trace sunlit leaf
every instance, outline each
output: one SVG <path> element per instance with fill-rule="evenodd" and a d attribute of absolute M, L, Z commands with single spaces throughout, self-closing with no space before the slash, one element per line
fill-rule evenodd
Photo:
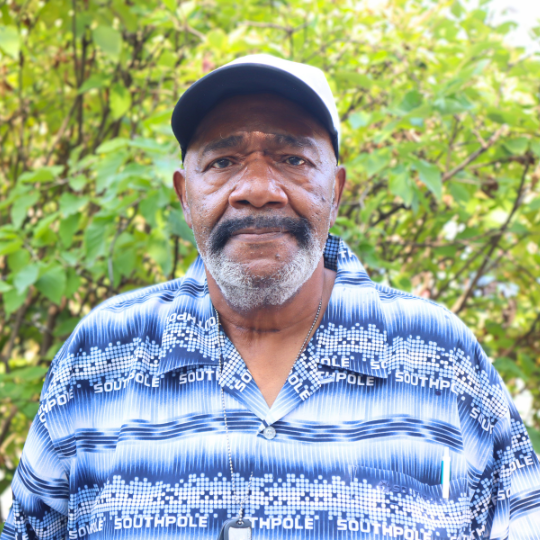
<path fill-rule="evenodd" d="M 39 268 L 37 264 L 32 264 L 22 268 L 15 276 L 14 280 L 14 284 L 16 288 L 19 293 L 23 293 L 31 285 L 35 283 L 38 278 Z"/>
<path fill-rule="evenodd" d="M 420 160 L 415 163 L 415 167 L 418 172 L 420 179 L 435 196 L 439 201 L 442 196 L 442 182 L 440 170 L 434 165 L 421 160 Z"/>
<path fill-rule="evenodd" d="M 112 27 L 104 26 L 99 26 L 93 30 L 93 38 L 97 46 L 108 56 L 115 60 L 117 60 L 122 49 L 122 38 L 119 32 Z"/>
<path fill-rule="evenodd" d="M 20 37 L 16 27 L 12 26 L 6 26 L 0 25 L 0 48 L 7 54 L 13 58 L 17 58 L 19 54 L 20 48 Z"/>
<path fill-rule="evenodd" d="M 131 97 L 129 91 L 123 86 L 119 84 L 116 84 L 111 88 L 110 103 L 112 114 L 113 119 L 117 120 L 125 114 L 129 109 L 131 105 Z"/>

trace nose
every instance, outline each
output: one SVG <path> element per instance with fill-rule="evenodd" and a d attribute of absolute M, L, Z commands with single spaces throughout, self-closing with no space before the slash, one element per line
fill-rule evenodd
<path fill-rule="evenodd" d="M 288 201 L 287 195 L 276 178 L 275 172 L 270 164 L 266 160 L 264 156 L 257 156 L 247 162 L 239 174 L 233 190 L 229 196 L 229 204 L 236 209 L 242 209 L 250 206 L 258 209 L 267 208 L 272 208 L 279 209 L 284 207 Z"/>

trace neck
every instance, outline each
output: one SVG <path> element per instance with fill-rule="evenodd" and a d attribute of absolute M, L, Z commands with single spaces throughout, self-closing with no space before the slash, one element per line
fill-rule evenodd
<path fill-rule="evenodd" d="M 228 303 L 212 276 L 207 271 L 208 287 L 212 302 L 220 315 L 220 319 L 227 334 L 232 338 L 235 333 L 240 332 L 245 336 L 249 335 L 255 338 L 270 334 L 288 333 L 292 330 L 305 326 L 307 319 L 311 324 L 322 298 L 322 308 L 326 307 L 332 291 L 335 273 L 325 268 L 322 258 L 312 276 L 306 281 L 295 295 L 284 304 L 275 306 L 262 306 L 246 312 L 240 312 Z"/>
<path fill-rule="evenodd" d="M 317 329 L 330 299 L 336 273 L 325 268 L 322 258 L 314 273 L 299 290 L 296 295 L 283 305 L 262 307 L 246 313 L 239 312 L 229 305 L 211 275 L 207 272 L 209 292 L 213 303 L 219 314 L 221 323 L 229 338 L 233 343 L 244 360 L 267 404 L 271 406 L 279 393 L 299 353 L 301 346 L 313 325 L 312 333 Z M 321 310 L 315 325 L 314 320 L 322 298 Z"/>

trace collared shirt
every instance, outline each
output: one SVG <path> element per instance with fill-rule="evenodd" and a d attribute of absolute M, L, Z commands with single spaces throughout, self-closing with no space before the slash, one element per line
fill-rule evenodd
<path fill-rule="evenodd" d="M 350 539 L 461 540 L 472 538 L 527 540 L 540 539 L 540 466 L 522 422 L 502 382 L 471 332 L 451 312 L 432 302 L 371 282 L 356 256 L 338 237 L 329 236 L 324 255 L 326 267 L 337 271 L 334 289 L 322 321 L 304 353 L 298 358 L 273 406 L 269 408 L 238 351 L 217 324 L 200 258 L 183 278 L 115 297 L 92 311 L 78 326 L 53 362 L 43 389 L 41 407 L 31 429 L 13 484 L 14 502 L 1 539 L 159 538 L 216 539 L 225 519 L 238 515 L 240 499 L 245 498 L 245 514 L 253 522 L 253 539 Z M 223 384 L 236 489 L 233 494 L 219 384 Z M 444 453 L 450 456 L 450 478 L 447 498 L 440 483 Z M 218 378 L 220 340 L 223 344 L 223 378 Z"/>

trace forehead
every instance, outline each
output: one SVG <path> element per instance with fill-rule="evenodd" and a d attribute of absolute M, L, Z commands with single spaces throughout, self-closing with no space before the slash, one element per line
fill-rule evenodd
<path fill-rule="evenodd" d="M 190 143 L 188 150 L 194 147 L 199 147 L 217 139 L 224 139 L 236 134 L 255 132 L 271 135 L 280 135 L 277 139 L 273 137 L 266 139 L 270 142 L 279 142 L 286 144 L 294 140 L 313 140 L 316 145 L 329 146 L 333 153 L 330 135 L 317 119 L 299 105 L 283 97 L 273 94 L 250 94 L 230 97 L 223 100 L 214 107 L 203 119 L 199 125 Z"/>

